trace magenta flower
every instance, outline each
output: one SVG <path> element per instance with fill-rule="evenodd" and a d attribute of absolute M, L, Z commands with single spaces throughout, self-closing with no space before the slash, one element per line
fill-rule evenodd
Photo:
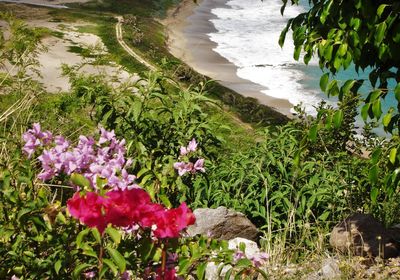
<path fill-rule="evenodd" d="M 151 202 L 149 194 L 142 189 L 126 190 L 108 191 L 104 197 L 95 192 L 87 192 L 84 196 L 77 192 L 67 202 L 68 209 L 71 215 L 89 227 L 96 228 L 102 233 L 109 223 L 116 227 L 137 229 L 137 225 L 143 228 L 148 228 L 152 229 L 155 237 L 160 238 L 174 238 L 179 237 L 181 231 L 195 222 L 195 217 L 191 210 L 183 202 L 178 208 L 168 209 L 164 208 L 161 204 Z"/>

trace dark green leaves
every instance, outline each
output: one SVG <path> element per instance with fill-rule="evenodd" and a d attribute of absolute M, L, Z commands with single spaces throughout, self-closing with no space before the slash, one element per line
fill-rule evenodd
<path fill-rule="evenodd" d="M 327 88 L 327 86 L 329 82 L 329 73 L 326 73 L 322 75 L 320 79 L 320 87 L 323 92 L 325 92 Z"/>
<path fill-rule="evenodd" d="M 120 252 L 113 248 L 109 247 L 106 247 L 107 251 L 111 257 L 112 261 L 118 266 L 120 272 L 123 273 L 126 269 L 126 261 L 125 259 Z"/>
<path fill-rule="evenodd" d="M 387 27 L 387 26 L 386 22 L 381 22 L 383 23 L 378 24 L 376 28 L 375 37 L 375 45 L 378 46 L 381 44 L 384 38 Z"/>

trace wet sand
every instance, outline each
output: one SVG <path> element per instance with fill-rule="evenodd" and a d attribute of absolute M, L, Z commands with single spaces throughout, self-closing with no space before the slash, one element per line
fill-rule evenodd
<path fill-rule="evenodd" d="M 210 40 L 207 34 L 216 31 L 213 25 L 209 20 L 215 17 L 211 12 L 212 8 L 225 7 L 226 0 L 206 0 L 198 1 L 198 5 L 191 0 L 184 0 L 178 7 L 170 12 L 168 17 L 163 22 L 168 30 L 168 42 L 169 48 L 172 54 L 182 60 L 198 72 L 220 82 L 223 85 L 235 91 L 244 96 L 256 98 L 260 103 L 268 106 L 288 116 L 291 116 L 290 110 L 293 106 L 288 100 L 269 97 L 260 91 L 266 88 L 250 81 L 237 76 L 237 67 L 226 59 L 213 50 L 217 45 Z"/>

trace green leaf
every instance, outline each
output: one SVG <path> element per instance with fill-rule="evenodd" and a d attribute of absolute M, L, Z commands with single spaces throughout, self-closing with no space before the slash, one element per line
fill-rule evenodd
<path fill-rule="evenodd" d="M 83 230 L 77 235 L 76 239 L 76 243 L 78 248 L 82 248 L 83 246 L 82 242 L 84 237 L 89 233 L 90 229 L 88 228 L 84 230 Z"/>
<path fill-rule="evenodd" d="M 227 270 L 224 277 L 224 280 L 230 280 L 231 278 L 232 273 L 233 269 L 231 268 Z"/>
<path fill-rule="evenodd" d="M 205 273 L 207 265 L 207 262 L 202 262 L 204 263 L 201 263 L 197 266 L 196 273 L 197 278 L 195 279 L 201 280 L 205 279 Z"/>
<path fill-rule="evenodd" d="M 79 265 L 73 270 L 72 274 L 72 278 L 75 279 L 80 279 L 80 275 L 82 271 L 90 267 L 93 267 L 91 266 L 93 265 L 84 263 Z"/>
<path fill-rule="evenodd" d="M 279 40 L 278 42 L 280 47 L 282 48 L 284 44 L 287 32 L 288 32 L 289 26 L 291 21 L 289 21 L 285 28 L 282 31 L 280 35 Z"/>
<path fill-rule="evenodd" d="M 333 123 L 335 128 L 339 128 L 341 126 L 343 119 L 343 111 L 341 110 L 337 110 L 339 111 L 336 111 L 333 117 Z"/>
<path fill-rule="evenodd" d="M 358 31 L 359 27 L 360 29 L 361 24 L 361 20 L 358 18 L 352 17 L 354 18 L 351 18 L 350 22 L 350 26 L 356 31 Z"/>
<path fill-rule="evenodd" d="M 167 208 L 171 208 L 172 206 L 171 202 L 170 201 L 167 196 L 168 195 L 163 194 L 161 195 L 159 195 L 159 197 L 162 202 Z"/>
<path fill-rule="evenodd" d="M 371 183 L 376 184 L 378 180 L 378 169 L 377 165 L 374 165 L 369 171 L 369 179 Z"/>
<path fill-rule="evenodd" d="M 322 75 L 320 79 L 320 87 L 323 92 L 325 92 L 327 88 L 327 86 L 329 82 L 329 73 L 326 73 Z"/>
<path fill-rule="evenodd" d="M 381 17 L 382 15 L 382 14 L 387 6 L 390 6 L 386 4 L 382 4 L 378 7 L 377 12 L 378 17 Z"/>
<path fill-rule="evenodd" d="M 110 227 L 106 228 L 106 232 L 111 238 L 116 245 L 118 245 L 120 243 L 121 239 L 121 235 L 120 231 L 112 227 Z"/>
<path fill-rule="evenodd" d="M 340 57 L 342 56 L 336 55 L 334 60 L 333 63 L 334 68 L 338 71 L 340 68 L 342 64 L 343 59 Z"/>
<path fill-rule="evenodd" d="M 397 84 L 394 90 L 395 94 L 395 97 L 398 102 L 400 102 L 400 83 L 397 83 Z"/>
<path fill-rule="evenodd" d="M 342 87 L 341 90 L 344 94 L 348 94 L 353 87 L 356 82 L 356 80 L 347 80 Z"/>
<path fill-rule="evenodd" d="M 370 158 L 372 163 L 373 164 L 377 164 L 379 161 L 381 157 L 382 151 L 382 149 L 380 148 L 376 148 L 372 153 Z"/>
<path fill-rule="evenodd" d="M 106 258 L 104 259 L 103 260 L 103 261 L 111 270 L 114 275 L 117 275 L 118 271 L 118 268 L 117 267 L 112 260 Z"/>
<path fill-rule="evenodd" d="M 392 119 L 392 113 L 390 112 L 386 114 L 383 118 L 382 123 L 385 126 L 383 127 L 388 127 Z"/>
<path fill-rule="evenodd" d="M 342 43 L 344 44 L 341 44 L 338 50 L 338 54 L 343 57 L 344 56 L 346 55 L 348 46 L 346 43 Z"/>
<path fill-rule="evenodd" d="M 54 268 L 57 275 L 58 275 L 62 265 L 62 261 L 60 260 L 59 260 L 54 264 Z"/>
<path fill-rule="evenodd" d="M 379 193 L 379 189 L 375 187 L 372 187 L 370 195 L 372 203 L 376 204 L 378 195 Z"/>
<path fill-rule="evenodd" d="M 183 259 L 179 261 L 179 270 L 178 270 L 181 275 L 186 275 L 187 269 L 189 268 L 190 264 L 190 263 L 189 259 Z"/>
<path fill-rule="evenodd" d="M 299 59 L 302 48 L 301 45 L 299 45 L 295 47 L 294 56 L 294 58 L 297 62 Z"/>
<path fill-rule="evenodd" d="M 378 54 L 378 58 L 382 60 L 384 59 L 385 55 L 386 54 L 388 50 L 388 46 L 386 44 L 382 43 L 379 48 Z"/>
<path fill-rule="evenodd" d="M 322 221 L 327 221 L 325 220 L 329 217 L 330 213 L 329 211 L 324 211 L 326 212 L 322 212 L 324 213 L 322 214 L 317 218 Z"/>
<path fill-rule="evenodd" d="M 93 236 L 99 245 L 100 243 L 101 245 L 101 237 L 100 233 L 97 228 L 92 228 L 91 231 Z"/>
<path fill-rule="evenodd" d="M 361 115 L 364 121 L 366 121 L 368 118 L 368 114 L 370 106 L 370 103 L 368 103 L 364 105 L 361 110 Z"/>
<path fill-rule="evenodd" d="M 333 46 L 334 45 L 330 44 L 326 46 L 325 49 L 324 53 L 324 57 L 327 61 L 331 61 L 333 52 Z"/>
<path fill-rule="evenodd" d="M 397 148 L 392 148 L 390 151 L 389 157 L 389 161 L 394 165 L 396 161 L 397 155 Z"/>
<path fill-rule="evenodd" d="M 73 173 L 70 178 L 72 183 L 77 186 L 89 188 L 90 186 L 90 181 L 82 175 L 77 173 Z"/>
<path fill-rule="evenodd" d="M 126 261 L 124 257 L 122 256 L 120 252 L 113 248 L 109 247 L 106 248 L 111 257 L 111 258 L 116 265 L 118 266 L 119 270 L 121 273 L 125 271 L 126 269 Z"/>
<path fill-rule="evenodd" d="M 245 268 L 252 267 L 252 262 L 248 259 L 240 259 L 235 265 L 235 267 L 241 268 Z"/>
<path fill-rule="evenodd" d="M 379 99 L 378 99 L 374 101 L 372 105 L 372 111 L 376 119 L 380 119 L 380 118 L 382 114 L 381 104 L 381 100 Z"/>
<path fill-rule="evenodd" d="M 318 128 L 318 124 L 315 124 L 310 128 L 308 136 L 311 141 L 314 142 L 315 142 L 317 138 Z"/>
<path fill-rule="evenodd" d="M 333 0 L 329 0 L 331 1 L 327 4 L 329 5 L 325 5 L 321 14 L 320 18 L 320 22 L 323 24 L 325 24 L 326 20 L 330 13 L 331 8 L 333 3 Z"/>
<path fill-rule="evenodd" d="M 387 27 L 387 26 L 386 22 L 381 22 L 383 23 L 378 24 L 376 28 L 375 37 L 375 45 L 378 46 L 381 44 L 384 38 Z"/>

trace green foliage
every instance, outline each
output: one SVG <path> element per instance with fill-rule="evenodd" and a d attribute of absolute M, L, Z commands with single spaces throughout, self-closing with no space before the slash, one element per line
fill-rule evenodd
<path fill-rule="evenodd" d="M 290 20 L 281 35 L 279 42 L 282 47 L 289 29 L 293 30 L 293 39 L 295 47 L 294 58 L 298 61 L 300 52 L 305 51 L 304 60 L 306 65 L 314 54 L 318 57 L 320 69 L 327 69 L 333 76 L 339 71 L 353 66 L 358 73 L 361 69 L 369 74 L 369 82 L 372 88 L 367 97 L 363 100 L 364 104 L 361 110 L 361 116 L 365 121 L 372 120 L 381 121 L 384 129 L 393 135 L 398 135 L 400 126 L 399 102 L 400 76 L 399 68 L 400 64 L 400 57 L 398 53 L 400 32 L 400 20 L 398 16 L 400 9 L 399 1 L 364 1 L 360 0 L 342 1 L 329 1 L 311 0 L 307 11 Z M 381 154 L 380 147 L 374 151 L 370 161 L 370 183 L 374 185 L 370 192 L 372 201 L 376 203 L 378 196 L 390 196 L 398 192 L 397 171 L 399 167 L 398 162 L 394 160 L 398 146 L 392 148 L 391 160 Z M 337 80 L 328 81 L 330 74 L 326 73 L 321 77 L 320 84 L 322 90 L 332 96 L 338 96 L 340 101 L 352 99 L 356 96 L 360 87 L 364 81 L 355 79 L 346 81 L 340 86 Z M 377 186 L 377 161 L 385 165 L 385 173 L 380 174 L 387 178 L 383 184 Z M 389 95 L 396 98 L 397 105 L 393 104 L 386 113 L 382 107 L 383 100 Z M 282 15 L 288 2 L 287 0 L 283 0 Z M 299 4 L 299 0 L 292 0 L 290 4 Z M 340 119 L 341 115 L 337 115 L 335 119 Z"/>
<path fill-rule="evenodd" d="M 373 89 L 366 98 L 362 116 L 366 121 L 368 117 L 372 119 L 380 120 L 383 113 L 381 106 L 382 100 L 389 94 L 396 95 L 396 88 L 389 88 L 389 80 L 397 83 L 400 77 L 398 69 L 400 65 L 400 57 L 396 51 L 399 47 L 400 23 L 397 15 L 400 9 L 400 5 L 395 1 L 386 1 L 364 2 L 360 0 L 344 1 L 321 1 L 315 0 L 310 2 L 310 9 L 306 12 L 289 21 L 287 26 L 281 35 L 280 44 L 283 45 L 286 34 L 289 29 L 293 29 L 293 37 L 295 48 L 295 59 L 298 60 L 300 51 L 305 51 L 304 61 L 306 65 L 314 53 L 318 56 L 320 68 L 329 70 L 333 75 L 342 69 L 346 69 L 353 65 L 357 72 L 360 70 L 369 72 L 369 81 Z M 328 74 L 325 74 L 321 80 L 321 88 L 331 95 L 339 95 L 340 101 L 345 95 L 356 94 L 363 81 L 350 80 L 345 83 L 340 94 L 334 79 L 327 88 Z M 390 109 L 389 113 L 385 115 L 383 122 L 385 130 L 392 133 L 399 128 L 399 118 L 398 105 Z M 299 0 L 293 0 L 291 4 L 298 4 Z M 288 1 L 284 0 L 283 12 Z M 355 83 L 360 84 L 354 88 Z"/>
<path fill-rule="evenodd" d="M 17 152 L 7 164 L 3 159 L 0 174 L 0 264 L 0 278 L 9 279 L 13 275 L 27 279 L 50 278 L 54 277 L 69 278 L 69 274 L 74 266 L 77 252 L 73 249 L 74 235 L 77 231 L 76 225 L 73 221 L 66 219 L 65 210 L 58 201 L 53 201 L 52 194 L 46 187 L 34 184 L 35 172 L 27 161 L 22 159 Z M 62 189 L 58 189 L 58 195 L 69 194 Z"/>
<path fill-rule="evenodd" d="M 174 89 L 167 90 L 165 86 L 169 86 L 172 81 L 156 73 L 150 75 L 145 79 L 140 80 L 132 84 L 122 84 L 118 87 L 113 87 L 105 80 L 104 76 L 84 75 L 78 74 L 70 68 L 65 70 L 69 74 L 74 95 L 82 100 L 82 104 L 86 104 L 92 107 L 90 115 L 96 122 L 101 123 L 108 129 L 113 129 L 126 139 L 130 154 L 134 160 L 133 168 L 138 177 L 138 182 L 152 194 L 159 193 L 159 194 L 168 193 L 174 203 L 185 200 L 186 185 L 190 184 L 190 180 L 186 182 L 177 177 L 172 164 L 178 160 L 180 146 L 185 146 L 194 137 L 202 148 L 203 156 L 210 158 L 215 157 L 217 148 L 221 145 L 222 141 L 218 135 L 218 130 L 223 128 L 218 124 L 212 121 L 202 108 L 213 101 L 206 97 L 201 87 L 197 88 L 182 89 L 178 86 Z"/>

